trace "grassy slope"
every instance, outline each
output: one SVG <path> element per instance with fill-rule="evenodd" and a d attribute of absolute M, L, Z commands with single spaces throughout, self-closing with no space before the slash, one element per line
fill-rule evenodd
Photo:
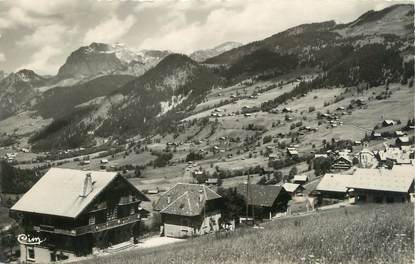
<path fill-rule="evenodd" d="M 140 263 L 144 264 L 149 263 L 257 263 L 411 263 L 413 258 L 414 235 L 413 204 L 396 204 L 392 205 L 375 205 L 335 209 L 331 211 L 321 212 L 315 215 L 277 220 L 264 225 L 265 229 L 261 230 L 247 229 L 241 229 L 226 238 L 215 238 L 215 236 L 208 236 L 192 239 L 185 242 L 157 248 L 131 251 L 97 259 L 80 262 L 85 264 L 94 263 L 117 263 L 121 264 Z"/>

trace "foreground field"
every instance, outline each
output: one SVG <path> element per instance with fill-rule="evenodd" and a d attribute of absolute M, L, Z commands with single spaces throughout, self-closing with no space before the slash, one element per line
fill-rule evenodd
<path fill-rule="evenodd" d="M 97 258 L 81 262 L 85 264 L 94 263 L 117 263 L 121 264 L 144 263 L 268 263 L 412 263 L 414 255 L 414 225 L 413 204 L 393 205 L 375 205 L 356 207 L 341 208 L 304 217 L 295 217 L 278 220 L 265 224 L 263 229 L 241 229 L 227 237 L 219 238 L 208 236 L 192 239 L 181 243 L 149 249 L 131 251 L 101 258 Z"/>

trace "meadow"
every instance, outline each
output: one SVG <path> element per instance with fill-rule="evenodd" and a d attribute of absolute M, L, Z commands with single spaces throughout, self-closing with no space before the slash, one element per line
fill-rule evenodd
<path fill-rule="evenodd" d="M 161 247 L 138 250 L 133 250 L 105 257 L 91 259 L 80 262 L 84 264 L 101 263 L 105 264 L 110 263 L 128 264 L 139 263 L 192 263 L 196 264 L 209 263 L 239 263 L 243 264 L 252 263 L 392 263 L 412 263 L 414 256 L 414 204 L 376 205 L 369 205 L 341 208 L 306 216 L 281 219 L 263 224 L 264 229 L 256 229 L 248 228 L 240 229 L 227 236 L 219 236 L 211 235 L 187 240 L 183 242 Z"/>

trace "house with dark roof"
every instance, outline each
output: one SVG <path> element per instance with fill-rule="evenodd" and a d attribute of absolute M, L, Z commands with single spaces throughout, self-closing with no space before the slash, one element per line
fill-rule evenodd
<path fill-rule="evenodd" d="M 331 165 L 332 170 L 346 170 L 350 169 L 353 165 L 353 164 L 352 160 L 348 157 L 344 155 L 341 155 L 333 161 L 332 166 Z"/>
<path fill-rule="evenodd" d="M 102 249 L 106 249 L 112 245 L 121 244 L 125 247 L 132 246 L 133 242 L 138 242 L 139 226 L 142 216 L 140 202 L 150 200 L 127 180 L 115 172 L 87 171 L 57 168 L 51 168 L 10 210 L 10 215 L 15 218 L 20 224 L 24 234 L 18 237 L 20 245 L 22 262 L 39 262 L 44 263 L 63 260 L 78 256 L 85 256 Z"/>
<path fill-rule="evenodd" d="M 291 197 L 285 190 L 282 186 L 270 185 L 246 184 L 239 184 L 236 188 L 237 193 L 244 197 L 248 205 L 248 213 L 251 218 L 271 219 L 272 216 L 279 212 L 285 212 L 287 208 L 287 204 Z"/>
<path fill-rule="evenodd" d="M 209 188 L 205 185 L 179 183 L 163 194 L 155 204 L 153 209 L 161 213 L 162 224 L 161 228 L 164 235 L 168 237 L 182 238 L 201 235 L 219 230 L 219 220 L 221 217 L 221 196 Z"/>

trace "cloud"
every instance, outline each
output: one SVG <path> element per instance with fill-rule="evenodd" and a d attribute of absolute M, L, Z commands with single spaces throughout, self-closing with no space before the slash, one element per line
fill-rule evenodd
<path fill-rule="evenodd" d="M 114 16 L 108 20 L 105 21 L 99 24 L 95 27 L 87 31 L 83 40 L 83 44 L 87 45 L 93 42 L 99 42 L 110 43 L 119 41 L 121 37 L 128 33 L 131 27 L 135 24 L 136 20 L 135 16 L 129 15 L 123 21 Z"/>
<path fill-rule="evenodd" d="M 45 46 L 35 53 L 33 55 L 30 62 L 27 64 L 21 66 L 20 69 L 29 69 L 33 70 L 38 73 L 43 74 L 56 74 L 57 69 L 59 65 L 51 61 L 52 57 L 57 55 L 61 52 L 59 49 L 49 46 Z"/>
<path fill-rule="evenodd" d="M 50 45 L 63 44 L 65 41 L 65 36 L 69 32 L 66 27 L 58 24 L 52 24 L 50 25 L 42 26 L 36 29 L 32 34 L 24 36 L 25 37 L 16 44 L 23 46 L 32 46 L 37 47 L 46 45 Z"/>
<path fill-rule="evenodd" d="M 186 11 L 193 13 L 200 1 L 190 1 L 183 5 L 178 5 L 174 2 L 167 2 L 169 19 L 165 19 L 156 34 L 148 37 L 139 44 L 140 48 L 147 48 L 169 49 L 180 52 L 188 53 L 201 48 L 208 48 L 227 41 L 237 41 L 245 43 L 265 38 L 299 24 L 332 20 L 343 22 L 354 20 L 364 12 L 375 7 L 378 9 L 393 4 L 382 2 L 353 0 L 345 1 L 319 0 L 257 0 L 253 1 L 233 0 L 221 5 L 216 2 L 210 5 L 206 3 L 203 7 L 208 10 L 206 18 L 192 23 L 186 20 Z M 149 10 L 152 6 L 148 5 L 144 8 L 143 6 L 136 9 L 138 13 Z M 178 14 L 173 17 L 169 14 Z"/>
<path fill-rule="evenodd" d="M 390 5 L 409 1 L 359 0 L 336 1 L 332 0 L 151 0 L 147 3 L 142 0 L 52 0 L 14 0 L 0 1 L 0 49 L 7 59 L 7 63 L 3 63 L 2 70 L 14 71 L 18 68 L 32 66 L 41 74 L 56 72 L 59 66 L 63 64 L 70 53 L 82 45 L 87 45 L 93 42 L 123 42 L 135 49 L 167 49 L 177 52 L 189 53 L 199 49 L 209 48 L 227 41 L 237 41 L 246 43 L 264 38 L 296 25 L 333 19 L 343 22 L 351 21 L 370 9 L 380 9 Z"/>
<path fill-rule="evenodd" d="M 6 58 L 4 53 L 0 53 L 0 62 L 5 62 L 6 60 Z"/>

